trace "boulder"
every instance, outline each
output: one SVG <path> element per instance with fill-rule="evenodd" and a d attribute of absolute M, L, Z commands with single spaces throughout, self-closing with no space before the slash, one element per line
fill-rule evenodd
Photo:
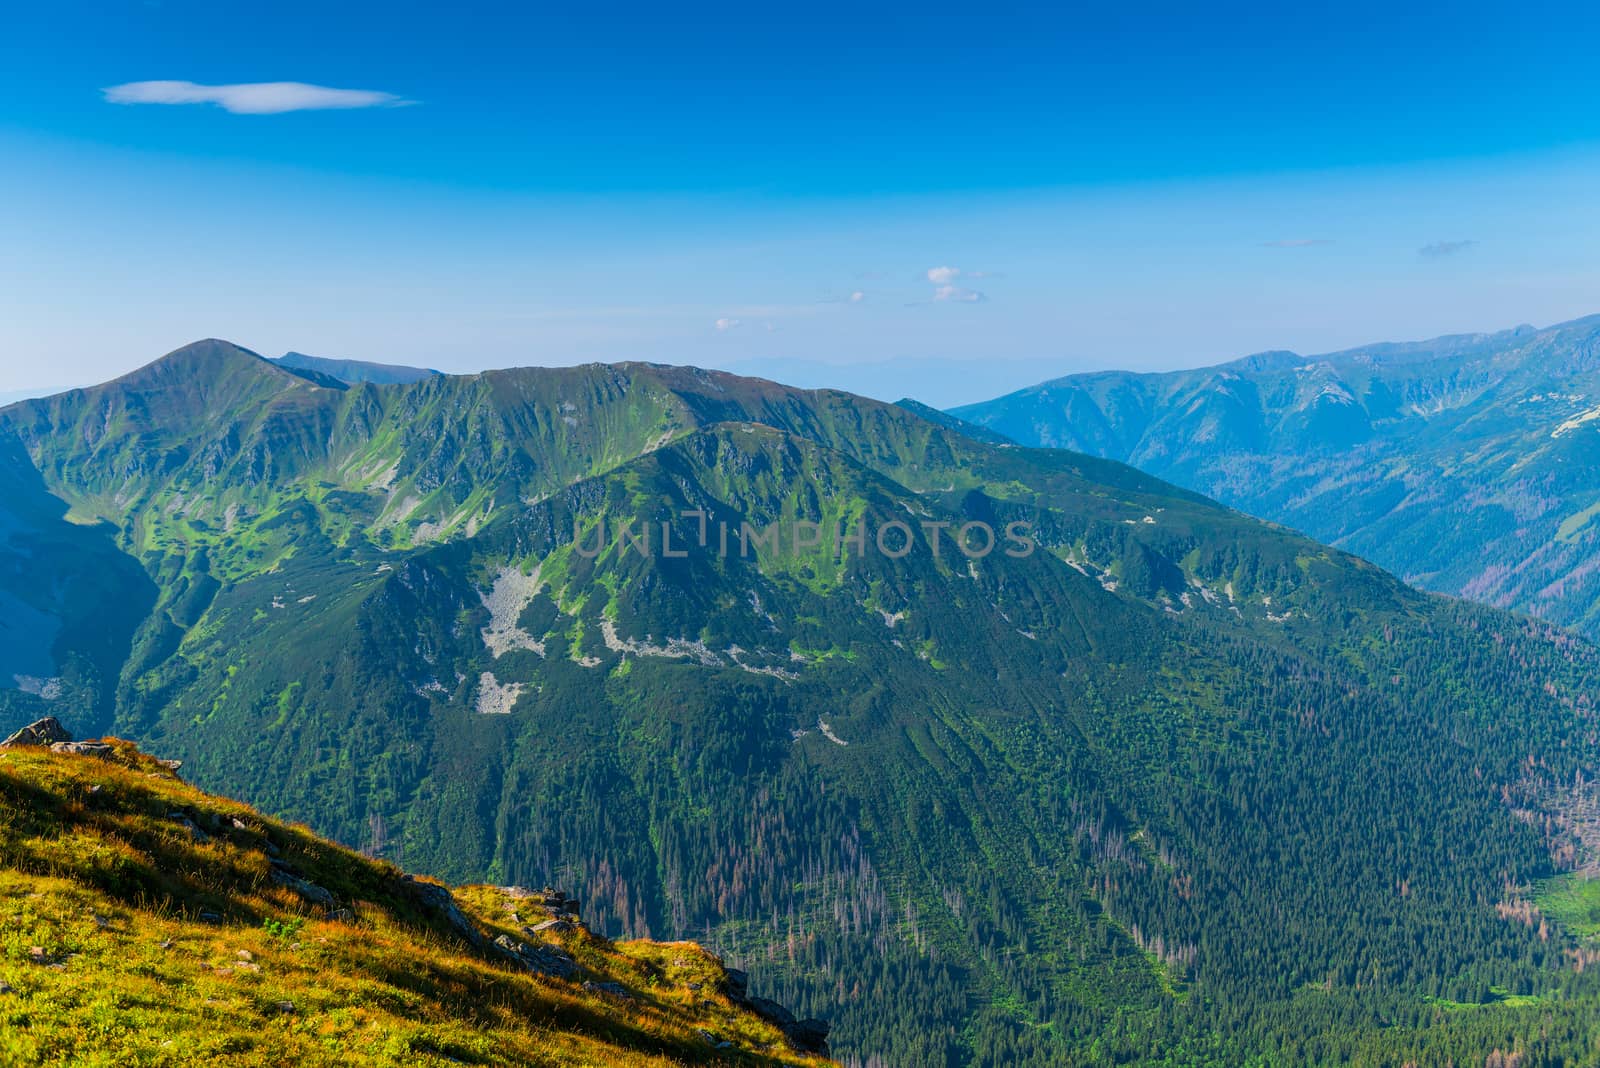
<path fill-rule="evenodd" d="M 301 877 L 281 861 L 272 860 L 271 877 L 274 882 L 289 889 L 308 902 L 330 910 L 334 909 L 337 903 L 333 894 L 328 890 Z"/>
<path fill-rule="evenodd" d="M 742 1000 L 747 996 L 748 986 L 748 974 L 741 969 L 726 969 L 725 980 L 723 986 L 726 993 L 735 1000 Z"/>
<path fill-rule="evenodd" d="M 114 756 L 115 750 L 111 745 L 105 743 L 84 741 L 53 742 L 50 746 L 51 752 L 91 756 L 103 759 L 108 759 Z"/>
<path fill-rule="evenodd" d="M 476 949 L 485 949 L 488 944 L 487 940 L 472 922 L 462 912 L 448 889 L 440 885 L 418 880 L 409 873 L 401 877 L 400 886 L 425 910 L 433 915 Z"/>
<path fill-rule="evenodd" d="M 0 743 L 0 748 L 19 746 L 47 746 L 59 743 L 73 741 L 72 736 L 55 717 L 45 717 L 30 724 L 17 731 Z"/>
<path fill-rule="evenodd" d="M 184 812 L 173 812 L 168 814 L 168 819 L 175 823 L 186 832 L 196 843 L 204 843 L 210 841 L 210 836 L 193 820 Z"/>
<path fill-rule="evenodd" d="M 814 1019 L 806 1019 L 782 1029 L 795 1048 L 803 1052 L 813 1053 L 823 1056 L 829 1056 L 827 1038 L 832 1026 L 825 1021 Z"/>

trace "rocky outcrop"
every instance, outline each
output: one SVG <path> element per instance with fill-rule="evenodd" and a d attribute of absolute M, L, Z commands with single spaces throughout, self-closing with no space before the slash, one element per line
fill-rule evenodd
<path fill-rule="evenodd" d="M 814 1018 L 798 1019 L 786 1007 L 768 999 L 749 996 L 748 991 L 748 975 L 743 971 L 731 968 L 726 970 L 723 992 L 735 1003 L 749 1009 L 781 1030 L 794 1048 L 802 1052 L 829 1056 L 827 1039 L 832 1027 L 828 1022 Z"/>
<path fill-rule="evenodd" d="M 55 717 L 45 717 L 30 724 L 17 731 L 0 743 L 0 749 L 16 746 L 52 746 L 58 743 L 72 743 L 73 737 Z"/>
<path fill-rule="evenodd" d="M 579 966 L 572 955 L 559 947 L 540 942 L 530 943 L 517 941 L 506 935 L 499 935 L 494 944 L 502 953 L 532 972 L 560 979 L 570 979 L 580 971 Z"/>
<path fill-rule="evenodd" d="M 400 887 L 428 913 L 466 941 L 470 945 L 479 950 L 488 950 L 489 943 L 482 933 L 463 913 L 449 890 L 438 884 L 419 880 L 407 873 L 400 880 Z"/>
<path fill-rule="evenodd" d="M 94 757 L 109 760 L 119 760 L 118 746 L 113 744 L 116 739 L 99 741 L 77 741 L 55 717 L 45 717 L 20 729 L 0 743 L 0 749 L 12 747 L 47 747 L 53 752 Z M 181 761 L 156 758 L 137 753 L 137 747 L 120 742 L 125 750 L 123 763 L 135 758 L 174 773 L 181 767 Z"/>

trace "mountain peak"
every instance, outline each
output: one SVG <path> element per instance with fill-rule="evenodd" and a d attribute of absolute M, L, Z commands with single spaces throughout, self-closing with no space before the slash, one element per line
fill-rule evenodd
<path fill-rule="evenodd" d="M 164 384 L 187 378 L 214 379 L 227 373 L 276 373 L 270 362 L 255 352 L 223 339 L 205 338 L 180 347 L 114 381 L 124 385 Z"/>

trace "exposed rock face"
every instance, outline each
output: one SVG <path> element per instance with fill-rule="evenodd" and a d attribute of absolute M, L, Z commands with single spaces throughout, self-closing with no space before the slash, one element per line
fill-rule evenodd
<path fill-rule="evenodd" d="M 72 743 L 73 737 L 55 717 L 45 717 L 17 731 L 0 744 L 0 748 L 16 746 L 49 746 L 59 743 Z"/>

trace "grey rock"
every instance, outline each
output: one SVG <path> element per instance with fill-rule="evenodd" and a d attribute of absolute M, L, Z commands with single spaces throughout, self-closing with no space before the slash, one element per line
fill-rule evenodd
<path fill-rule="evenodd" d="M 91 756 L 102 759 L 106 759 L 114 755 L 114 750 L 111 745 L 99 742 L 90 742 L 62 741 L 50 744 L 51 751 L 58 753 Z"/>
<path fill-rule="evenodd" d="M 569 934 L 578 928 L 571 920 L 563 918 L 553 918 L 525 928 L 531 934 L 542 934 L 547 933 L 557 935 Z"/>
<path fill-rule="evenodd" d="M 72 742 L 72 736 L 55 717 L 45 717 L 26 726 L 17 731 L 0 743 L 0 748 L 19 746 L 46 746 L 62 742 Z"/>
<path fill-rule="evenodd" d="M 518 942 L 505 935 L 499 935 L 493 943 L 502 953 L 520 963 L 530 971 L 562 979 L 569 979 L 578 973 L 579 967 L 575 959 L 565 951 L 555 946 Z"/>
<path fill-rule="evenodd" d="M 274 861 L 270 876 L 274 882 L 286 887 L 308 902 L 329 909 L 335 908 L 337 903 L 333 894 L 327 889 L 300 877 L 279 862 Z"/>
<path fill-rule="evenodd" d="M 189 834 L 192 839 L 200 844 L 210 840 L 210 836 L 195 823 L 185 812 L 173 812 L 168 814 L 168 819 L 176 823 Z"/>
<path fill-rule="evenodd" d="M 475 948 L 484 949 L 488 944 L 481 932 L 469 921 L 456 904 L 450 891 L 443 886 L 419 881 L 409 874 L 401 878 L 400 885 L 426 910 L 442 921 L 452 930 Z"/>
<path fill-rule="evenodd" d="M 356 917 L 354 912 L 348 908 L 336 908 L 329 911 L 326 918 L 329 922 L 334 922 L 352 924 L 356 923 Z"/>

